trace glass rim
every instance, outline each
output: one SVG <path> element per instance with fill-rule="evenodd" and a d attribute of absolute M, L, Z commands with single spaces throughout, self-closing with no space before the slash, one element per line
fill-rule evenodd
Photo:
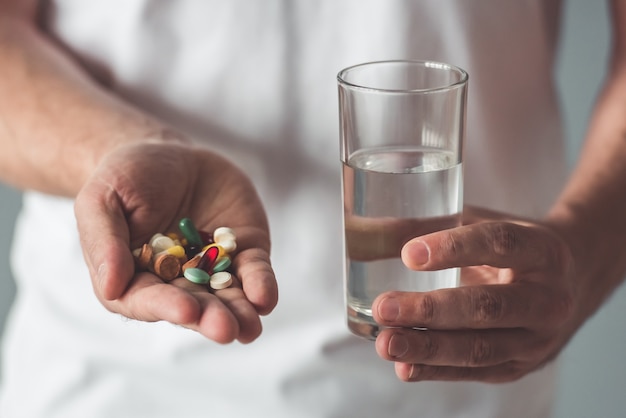
<path fill-rule="evenodd" d="M 385 60 L 365 62 L 347 67 L 339 71 L 337 75 L 337 82 L 341 85 L 355 90 L 359 90 L 383 93 L 399 93 L 403 94 L 410 93 L 424 93 L 439 92 L 453 89 L 467 84 L 469 77 L 468 73 L 460 67 L 447 63 L 431 60 Z M 428 88 L 404 89 L 398 89 L 382 88 L 371 86 L 357 84 L 346 80 L 346 74 L 358 68 L 377 66 L 387 64 L 408 64 L 421 66 L 425 68 L 439 69 L 443 69 L 458 73 L 460 75 L 459 80 L 452 83 Z"/>

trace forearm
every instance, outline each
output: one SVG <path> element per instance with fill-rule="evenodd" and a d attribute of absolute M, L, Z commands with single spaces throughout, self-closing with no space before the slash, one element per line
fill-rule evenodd
<path fill-rule="evenodd" d="M 21 189 L 34 189 L 49 193 L 72 196 L 76 194 L 104 154 L 111 149 L 130 141 L 168 139 L 170 135 L 162 124 L 117 98 L 100 86 L 76 63 L 49 39 L 32 23 L 23 18 L 0 16 L 0 130 L 0 179 Z"/>
<path fill-rule="evenodd" d="M 616 53 L 607 81 L 596 105 L 579 162 L 573 173 L 570 181 L 549 215 L 549 220 L 564 232 L 575 254 L 577 273 L 583 284 L 581 291 L 590 303 L 589 309 L 595 310 L 606 297 L 621 283 L 626 272 L 626 65 L 623 53 Z M 614 48 L 624 47 L 617 41 Z"/>

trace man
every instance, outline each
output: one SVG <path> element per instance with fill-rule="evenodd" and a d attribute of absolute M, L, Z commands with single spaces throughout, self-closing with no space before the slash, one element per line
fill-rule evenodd
<path fill-rule="evenodd" d="M 552 391 L 553 359 L 574 333 L 622 280 L 626 261 L 623 254 L 625 197 L 623 97 L 626 93 L 626 6 L 618 0 L 613 2 L 614 39 L 612 63 L 579 166 L 553 204 L 564 181 L 561 135 L 551 75 L 558 23 L 558 4 L 442 1 L 407 4 L 400 2 L 141 2 L 5 1 L 1 1 L 0 80 L 0 172 L 5 181 L 29 191 L 17 229 L 14 257 L 18 294 L 6 340 L 1 413 L 8 416 L 244 416 L 548 416 Z M 471 78 L 466 159 L 466 202 L 491 209 L 467 209 L 467 226 L 416 238 L 404 246 L 401 259 L 413 270 L 466 266 L 465 287 L 423 294 L 384 294 L 373 305 L 376 321 L 394 327 L 381 333 L 374 346 L 350 336 L 342 320 L 339 200 L 334 73 L 347 65 L 382 58 L 430 58 L 467 68 Z M 181 278 L 169 285 L 148 273 L 135 274 L 131 251 L 155 233 L 170 231 L 181 217 L 192 217 L 203 229 L 229 225 L 237 231 L 239 250 L 234 259 L 235 286 L 214 294 Z M 272 312 L 279 298 L 274 270 L 280 280 L 281 304 L 263 322 L 264 335 L 251 345 L 215 345 L 205 340 L 252 342 L 262 334 L 260 316 Z M 396 364 L 396 376 L 373 353 Z M 442 381 L 515 382 L 498 385 Z M 440 381 L 415 386 L 400 381 Z M 272 267 L 269 258 L 269 227 L 272 233 Z M 412 326 L 428 327 L 428 332 L 411 331 Z"/>

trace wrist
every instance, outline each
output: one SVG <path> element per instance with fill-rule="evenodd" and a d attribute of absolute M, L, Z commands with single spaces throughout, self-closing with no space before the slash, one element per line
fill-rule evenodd
<path fill-rule="evenodd" d="M 585 299 L 581 304 L 586 307 L 585 317 L 592 314 L 623 280 L 626 273 L 626 234 L 622 225 L 612 217 L 604 210 L 596 210 L 582 204 L 559 204 L 552 209 L 544 221 L 546 225 L 559 235 L 571 253 L 575 264 L 573 278 L 576 282 L 580 297 Z"/>

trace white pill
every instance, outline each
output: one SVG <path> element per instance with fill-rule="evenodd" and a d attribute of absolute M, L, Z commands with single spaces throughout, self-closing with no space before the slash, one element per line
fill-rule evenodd
<path fill-rule="evenodd" d="M 153 235 L 148 242 L 148 244 L 152 246 L 152 242 L 156 239 L 165 235 L 161 233 L 157 233 Z"/>
<path fill-rule="evenodd" d="M 216 228 L 213 234 L 213 239 L 216 243 L 224 239 L 231 239 L 236 240 L 236 234 L 235 236 L 234 230 L 228 227 L 220 227 Z"/>
<path fill-rule="evenodd" d="M 216 290 L 223 289 L 229 287 L 232 283 L 232 276 L 229 272 L 224 271 L 215 273 L 210 277 L 210 287 Z"/>
<path fill-rule="evenodd" d="M 227 240 L 220 241 L 219 240 L 218 245 L 222 247 L 226 253 L 230 253 L 234 251 L 237 247 L 236 242 L 234 239 L 229 239 Z"/>
<path fill-rule="evenodd" d="M 174 241 L 170 238 L 166 236 L 162 235 L 151 240 L 151 246 L 152 246 L 155 253 L 159 253 L 170 248 L 175 246 L 176 245 Z"/>

